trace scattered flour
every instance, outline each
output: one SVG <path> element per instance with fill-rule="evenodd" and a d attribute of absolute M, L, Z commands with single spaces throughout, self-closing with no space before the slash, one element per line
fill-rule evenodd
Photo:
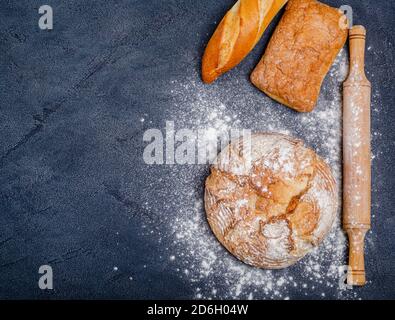
<path fill-rule="evenodd" d="M 169 238 L 167 251 L 170 267 L 193 288 L 196 295 L 192 298 L 211 299 L 289 299 L 300 297 L 323 299 L 328 298 L 358 298 L 356 291 L 343 289 L 339 285 L 339 267 L 346 264 L 346 238 L 341 228 L 340 213 L 330 233 L 321 245 L 293 266 L 280 270 L 263 270 L 246 265 L 235 258 L 223 248 L 213 235 L 206 220 L 203 199 L 204 181 L 208 174 L 208 166 L 176 166 L 169 169 L 169 179 L 174 180 L 174 190 L 169 191 L 169 202 L 164 206 L 172 209 L 174 213 L 167 222 L 162 224 L 161 237 Z M 226 78 L 209 86 L 202 83 L 197 73 L 191 78 L 171 81 L 169 90 L 172 98 L 172 107 L 167 110 L 166 119 L 175 121 L 176 127 L 194 129 L 202 128 L 214 130 L 218 133 L 242 128 L 260 131 L 284 133 L 302 139 L 328 162 L 339 186 L 341 186 L 341 86 L 347 75 L 348 69 L 347 51 L 343 49 L 337 58 L 324 83 L 318 104 L 313 112 L 307 114 L 295 112 L 274 102 L 264 94 L 259 92 L 245 79 Z"/>

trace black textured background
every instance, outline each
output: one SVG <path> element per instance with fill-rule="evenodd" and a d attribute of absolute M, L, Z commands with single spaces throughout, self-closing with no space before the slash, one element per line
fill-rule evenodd
<path fill-rule="evenodd" d="M 211 0 L 59 1 L 14 0 L 0 2 L 0 291 L 0 298 L 191 298 L 194 294 L 190 284 L 177 276 L 166 260 L 160 258 L 165 244 L 158 244 L 155 234 L 142 236 L 140 232 L 143 219 L 159 219 L 172 210 L 164 205 L 171 190 L 164 182 L 152 183 L 166 177 L 166 168 L 155 169 L 155 177 L 147 176 L 142 156 L 143 147 L 142 134 L 149 126 L 141 123 L 141 116 L 149 118 L 152 127 L 163 128 L 165 110 L 171 110 L 173 102 L 165 93 L 170 79 L 182 79 L 186 76 L 198 78 L 202 52 L 217 22 L 231 5 L 233 0 L 215 1 Z M 373 140 L 373 153 L 380 156 L 373 167 L 373 232 L 369 235 L 374 244 L 367 251 L 367 267 L 371 284 L 358 290 L 361 298 L 395 298 L 395 226 L 393 198 L 395 175 L 393 166 L 394 146 L 393 84 L 394 64 L 394 28 L 395 1 L 351 0 L 346 1 L 324 1 L 334 6 L 349 4 L 354 8 L 354 23 L 364 24 L 368 31 L 368 44 L 374 48 L 366 53 L 367 71 L 375 75 L 373 84 L 376 95 L 372 108 L 379 109 L 372 119 L 372 129 L 381 134 Z M 235 77 L 247 84 L 249 74 L 261 55 L 273 28 L 273 23 L 248 59 L 219 80 L 218 88 L 225 88 Z M 55 291 L 42 291 L 37 287 L 38 266 L 49 263 L 53 266 L 55 277 Z M 38 6 L 50 4 L 54 10 L 54 30 L 49 32 L 38 29 Z M 146 210 L 143 204 L 146 192 L 156 198 L 157 208 Z M 126 189 L 133 200 L 123 198 L 119 190 Z M 200 189 L 205 172 L 195 186 Z M 256 91 L 257 104 L 263 95 Z M 293 112 L 286 111 L 292 124 Z M 136 279 L 128 282 L 129 275 Z M 113 266 L 120 268 L 114 273 Z"/>

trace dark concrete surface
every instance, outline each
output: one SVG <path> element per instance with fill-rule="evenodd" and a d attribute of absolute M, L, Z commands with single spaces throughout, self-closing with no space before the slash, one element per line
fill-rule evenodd
<path fill-rule="evenodd" d="M 154 176 L 148 176 L 142 156 L 143 146 L 142 135 L 149 125 L 142 125 L 140 119 L 143 115 L 151 121 L 149 126 L 162 128 L 166 119 L 164 115 L 174 104 L 166 94 L 170 78 L 199 77 L 200 58 L 205 45 L 220 18 L 233 1 L 192 0 L 142 1 L 59 1 L 16 0 L 0 1 L 0 298 L 193 298 L 192 285 L 176 275 L 171 267 L 160 258 L 162 250 L 154 234 L 141 235 L 141 228 L 147 219 L 159 220 L 172 209 L 165 206 L 167 185 L 159 183 L 155 186 L 154 181 L 167 174 L 166 169 L 156 168 Z M 395 298 L 395 230 L 394 205 L 395 171 L 393 166 L 395 141 L 393 76 L 394 72 L 394 1 L 350 0 L 346 3 L 354 8 L 354 22 L 364 24 L 368 31 L 368 40 L 373 50 L 366 52 L 367 71 L 373 74 L 375 95 L 371 107 L 379 109 L 372 119 L 372 129 L 381 134 L 373 138 L 373 153 L 380 155 L 373 168 L 373 246 L 367 248 L 367 266 L 372 284 L 359 290 L 359 297 L 367 299 Z M 247 77 L 258 60 L 273 30 L 273 23 L 248 60 L 219 80 L 223 88 L 231 78 L 239 77 L 247 83 Z M 38 288 L 38 266 L 49 263 L 54 269 L 55 290 L 43 291 Z M 54 31 L 43 31 L 38 28 L 38 6 L 48 4 L 54 8 Z M 158 208 L 144 209 L 145 198 L 155 197 Z M 123 198 L 119 190 L 128 190 L 132 200 Z M 342 1 L 324 1 L 339 7 Z M 120 269 L 118 273 L 113 272 L 114 265 Z M 132 274 L 135 280 L 127 281 Z M 262 96 L 257 92 L 257 102 Z"/>

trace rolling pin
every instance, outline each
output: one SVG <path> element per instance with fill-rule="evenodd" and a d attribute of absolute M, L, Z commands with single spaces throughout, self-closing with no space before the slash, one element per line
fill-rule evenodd
<path fill-rule="evenodd" d="M 370 229 L 371 189 L 371 163 L 370 140 L 370 111 L 371 85 L 365 74 L 364 65 L 366 30 L 363 26 L 353 26 L 349 32 L 350 62 L 349 74 L 343 85 L 343 227 L 348 235 L 349 243 L 349 269 L 347 275 L 347 284 L 361 286 L 366 283 L 364 260 L 364 241 L 366 232 Z"/>

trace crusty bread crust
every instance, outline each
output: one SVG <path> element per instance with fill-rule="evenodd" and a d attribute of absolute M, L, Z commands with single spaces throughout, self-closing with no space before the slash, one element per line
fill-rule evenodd
<path fill-rule="evenodd" d="M 254 85 L 271 97 L 283 104 L 300 112 L 309 112 L 313 109 L 317 101 L 322 83 L 326 75 L 340 50 L 345 44 L 347 37 L 347 29 L 341 29 L 339 22 L 343 14 L 338 10 L 314 0 L 290 0 L 284 14 L 275 31 L 261 60 L 251 74 L 251 80 Z"/>
<path fill-rule="evenodd" d="M 202 61 L 202 78 L 204 82 L 209 83 L 213 82 L 222 74 L 239 64 L 244 58 L 254 47 L 261 37 L 263 33 L 274 17 L 288 0 L 238 0 L 235 4 L 226 14 L 218 26 L 210 40 L 205 50 Z"/>
<path fill-rule="evenodd" d="M 206 181 L 205 196 L 205 206 L 208 222 L 213 232 L 220 242 L 234 255 L 245 263 L 262 268 L 274 269 L 287 267 L 300 259 L 320 243 L 329 231 L 336 216 L 338 207 L 336 183 L 329 168 L 322 159 L 315 154 L 313 150 L 305 147 L 302 141 L 280 134 L 258 133 L 251 136 L 250 157 L 245 150 L 246 142 L 241 138 L 228 145 L 218 156 L 209 176 Z"/>

